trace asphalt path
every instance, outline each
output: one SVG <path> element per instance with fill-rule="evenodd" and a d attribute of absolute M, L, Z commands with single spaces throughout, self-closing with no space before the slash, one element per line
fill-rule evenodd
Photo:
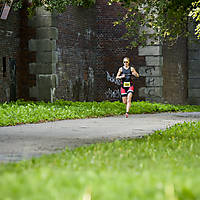
<path fill-rule="evenodd" d="M 43 154 L 49 154 L 58 152 L 64 150 L 66 146 L 69 148 L 74 148 L 80 146 L 99 142 L 112 141 L 116 139 L 123 139 L 141 137 L 147 134 L 151 134 L 157 130 L 163 130 L 177 123 L 181 123 L 191 121 L 200 121 L 200 112 L 195 112 L 191 113 L 170 113 L 148 114 L 129 115 L 129 119 L 123 116 L 119 116 L 102 118 L 67 120 L 35 124 L 29 124 L 13 126 L 0 127 L 0 162 L 13 162 L 39 156 Z"/>

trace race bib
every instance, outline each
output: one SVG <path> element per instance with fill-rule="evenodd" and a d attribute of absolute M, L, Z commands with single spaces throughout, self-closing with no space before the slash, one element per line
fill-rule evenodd
<path fill-rule="evenodd" d="M 123 87 L 130 87 L 130 85 L 131 87 L 130 82 L 124 82 L 123 85 Z"/>

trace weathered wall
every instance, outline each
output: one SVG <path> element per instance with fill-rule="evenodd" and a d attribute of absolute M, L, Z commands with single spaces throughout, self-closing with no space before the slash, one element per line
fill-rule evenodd
<path fill-rule="evenodd" d="M 139 72 L 141 76 L 145 77 L 145 87 L 140 87 L 139 89 L 139 93 L 140 97 L 145 97 L 145 100 L 152 102 L 162 102 L 163 100 L 163 79 L 162 75 L 163 61 L 163 57 L 162 46 L 159 40 L 155 43 L 157 44 L 151 45 L 149 40 L 147 43 L 145 47 L 139 47 L 139 55 L 141 56 L 145 56 L 145 62 L 146 60 L 145 66 L 140 67 L 140 68 Z"/>
<path fill-rule="evenodd" d="M 200 98 L 199 77 L 199 44 L 191 44 L 188 49 L 186 38 L 179 40 L 177 44 L 171 48 L 159 44 L 152 46 L 148 43 L 146 47 L 132 50 L 126 48 L 130 41 L 120 39 L 125 30 L 123 26 L 113 26 L 113 22 L 117 20 L 119 16 L 118 14 L 124 12 L 121 7 L 116 4 L 109 6 L 106 0 L 97 0 L 96 6 L 89 9 L 68 7 L 65 13 L 54 16 L 40 9 L 37 10 L 37 16 L 32 20 L 28 20 L 27 14 L 24 9 L 19 13 L 11 12 L 7 20 L 0 20 L 0 101 L 5 101 L 14 100 L 15 96 L 19 98 L 41 100 L 54 100 L 54 98 L 77 101 L 84 101 L 119 100 L 120 93 L 119 89 L 119 85 L 115 78 L 118 68 L 122 66 L 122 59 L 126 56 L 130 57 L 131 63 L 142 76 L 140 79 L 135 79 L 135 89 L 134 100 L 147 100 L 165 102 L 179 104 L 186 104 L 188 99 L 190 103 L 198 103 Z M 10 66 L 16 67 L 16 83 L 14 83 L 13 75 L 10 71 Z"/>
<path fill-rule="evenodd" d="M 198 39 L 197 41 L 196 35 L 192 34 L 191 34 L 188 41 L 188 103 L 200 105 L 200 42 Z M 193 23 L 190 22 L 189 25 L 189 29 L 191 33 L 195 33 L 194 32 L 195 27 Z"/>
<path fill-rule="evenodd" d="M 98 101 L 105 100 L 119 100 L 120 93 L 118 84 L 115 78 L 118 68 L 122 66 L 122 59 L 126 56 L 130 57 L 132 65 L 138 70 L 140 66 L 144 66 L 145 60 L 143 56 L 139 57 L 137 49 L 131 50 L 126 48 L 128 41 L 120 39 L 125 29 L 122 27 L 114 27 L 112 23 L 118 19 L 118 14 L 123 11 L 120 6 L 114 5 L 109 7 L 106 0 L 97 0 L 95 7 L 89 9 L 68 7 L 65 13 L 58 16 L 57 21 L 59 33 L 57 44 L 58 58 L 57 72 L 59 83 L 56 92 L 56 97 L 71 100 L 84 100 L 89 101 L 94 100 Z M 135 99 L 139 99 L 138 90 L 139 87 L 144 86 L 145 82 L 144 78 L 135 80 L 136 91 L 134 95 Z"/>
<path fill-rule="evenodd" d="M 11 59 L 17 60 L 17 50 L 18 52 L 20 42 L 19 29 L 20 20 L 19 13 L 13 12 L 13 10 L 11 10 L 11 11 L 7 19 L 8 20 L 4 20 L 0 19 L 0 101 L 2 102 L 6 101 L 10 101 L 11 96 L 16 96 L 16 94 L 11 94 L 12 89 L 11 91 L 10 89 L 11 85 L 10 79 L 11 79 L 10 67 L 10 63 Z M 16 87 L 16 85 L 12 87 Z"/>
<path fill-rule="evenodd" d="M 56 97 L 68 100 L 84 101 L 89 101 L 94 99 L 95 93 L 95 85 L 94 76 L 96 68 L 96 10 L 93 8 L 89 9 L 68 7 L 65 13 L 61 14 L 57 16 L 58 39 L 57 44 L 58 58 L 58 62 L 56 72 L 58 76 L 58 86 L 56 89 Z"/>
<path fill-rule="evenodd" d="M 0 20 L 0 80 L 0 102 L 15 100 L 18 98 L 29 99 L 29 89 L 30 85 L 35 85 L 35 77 L 29 74 L 28 64 L 34 59 L 34 54 L 28 51 L 28 40 L 35 37 L 35 31 L 28 26 L 28 19 L 27 15 L 26 8 L 25 8 L 17 12 L 12 9 L 11 10 L 6 20 Z"/>
<path fill-rule="evenodd" d="M 29 47 L 28 46 L 29 40 L 34 38 L 36 37 L 36 33 L 35 28 L 30 26 L 29 21 L 30 20 L 27 15 L 27 8 L 28 4 L 24 3 L 24 8 L 20 10 L 20 18 L 19 31 L 20 45 L 17 54 L 17 71 L 16 69 L 17 75 L 17 98 L 21 98 L 25 100 L 35 100 L 35 98 L 31 98 L 29 92 L 29 88 L 35 85 L 36 79 L 35 75 L 30 74 L 29 69 L 29 63 L 31 63 L 35 61 L 35 52 L 33 52 L 29 51 Z"/>
<path fill-rule="evenodd" d="M 29 93 L 30 97 L 34 98 L 37 100 L 49 101 L 53 102 L 56 98 L 55 97 L 55 91 L 57 79 L 56 70 L 56 65 L 58 61 L 58 55 L 56 49 L 56 41 L 58 38 L 58 31 L 55 26 L 56 22 L 54 15 L 50 12 L 40 7 L 36 9 L 35 15 L 29 22 L 31 27 L 35 28 L 36 33 L 36 37 L 28 40 L 28 46 L 29 50 L 35 53 L 35 60 L 29 63 L 29 73 L 36 77 L 36 81 L 34 85 L 29 85 Z"/>
<path fill-rule="evenodd" d="M 114 78 L 119 68 L 123 65 L 122 61 L 124 56 L 130 57 L 131 65 L 135 67 L 138 72 L 140 67 L 145 65 L 145 58 L 142 56 L 138 56 L 138 50 L 136 49 L 131 50 L 126 48 L 129 43 L 130 42 L 121 38 L 121 37 L 125 32 L 124 26 L 118 26 L 114 27 L 113 22 L 119 19 L 119 13 L 123 14 L 124 11 L 119 5 L 115 4 L 111 6 L 108 5 L 106 0 L 97 0 L 96 6 L 97 18 L 97 61 L 95 78 L 97 87 L 96 100 L 118 100 L 120 93 L 119 86 Z M 134 100 L 140 99 L 138 89 L 145 85 L 145 81 L 142 77 L 139 79 L 135 79 L 134 84 L 135 82 L 135 89 Z"/>
<path fill-rule="evenodd" d="M 187 39 L 179 39 L 176 44 L 172 47 L 171 48 L 169 47 L 165 44 L 163 47 L 163 55 L 164 59 L 163 64 L 163 97 L 165 102 L 175 104 L 186 104 L 187 102 Z"/>

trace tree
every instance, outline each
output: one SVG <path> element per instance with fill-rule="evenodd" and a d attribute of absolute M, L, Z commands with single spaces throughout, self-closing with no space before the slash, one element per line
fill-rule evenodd
<path fill-rule="evenodd" d="M 195 35 L 196 34 L 198 39 L 200 39 L 200 22 L 199 24 L 200 20 L 200 0 L 192 3 L 193 7 L 193 8 L 190 12 L 189 16 L 191 16 L 197 23 L 195 31 Z"/>
<path fill-rule="evenodd" d="M 124 7 L 127 11 L 126 15 L 122 17 L 122 19 L 116 22 L 115 21 L 115 25 L 121 24 L 125 24 L 127 29 L 127 33 L 123 37 L 127 38 L 132 40 L 131 46 L 135 47 L 141 45 L 145 45 L 148 39 L 154 39 L 150 41 L 155 41 L 160 38 L 162 38 L 162 41 L 168 41 L 168 45 L 172 45 L 181 37 L 187 37 L 189 34 L 187 27 L 188 21 L 189 16 L 192 16 L 196 21 L 200 21 L 200 10 L 199 6 L 200 4 L 200 0 L 198 2 L 194 2 L 194 0 L 110 0 L 110 4 L 115 3 L 119 4 Z M 196 32 L 200 39 L 200 25 L 197 25 Z"/>
<path fill-rule="evenodd" d="M 119 4 L 125 8 L 127 12 L 119 21 L 114 22 L 114 25 L 125 24 L 127 29 L 127 33 L 123 37 L 131 40 L 131 47 L 135 47 L 141 45 L 145 45 L 147 41 L 156 41 L 162 37 L 162 41 L 168 41 L 168 45 L 173 45 L 179 37 L 187 37 L 189 34 L 187 27 L 188 22 L 188 18 L 191 17 L 198 23 L 199 23 L 200 19 L 200 0 L 134 0 L 108 0 L 109 4 L 115 3 Z M 68 5 L 77 6 L 89 7 L 95 4 L 96 0 L 32 0 L 28 8 L 29 14 L 33 14 L 36 7 L 40 7 L 42 6 L 46 9 L 50 11 L 56 10 L 58 12 L 63 12 Z M 15 8 L 22 8 L 23 2 L 27 2 L 29 0 L 14 0 Z M 200 24 L 198 24 L 196 26 L 196 34 L 199 39 L 200 37 Z M 9 3 L 13 1 L 13 0 L 0 0 L 0 2 L 5 2 Z"/>
<path fill-rule="evenodd" d="M 28 8 L 29 14 L 33 14 L 35 8 L 39 7 L 43 7 L 47 10 L 52 11 L 62 12 L 67 8 L 65 7 L 70 5 L 74 6 L 78 6 L 89 7 L 95 4 L 96 0 L 32 0 L 28 2 L 31 2 L 29 7 Z M 17 9 L 22 8 L 24 2 L 26 3 L 29 1 L 27 0 L 0 0 L 0 2 L 8 3 L 9 4 L 13 2 L 14 2 L 14 7 Z"/>

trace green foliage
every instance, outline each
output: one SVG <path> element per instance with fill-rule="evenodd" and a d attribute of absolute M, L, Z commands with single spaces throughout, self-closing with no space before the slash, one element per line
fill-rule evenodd
<path fill-rule="evenodd" d="M 192 8 L 192 2 L 195 0 L 158 0 L 160 1 L 154 0 L 110 0 L 110 3 L 116 3 L 120 4 L 127 9 L 127 13 L 121 20 L 116 23 L 119 24 L 125 24 L 127 29 L 127 33 L 123 37 L 127 38 L 132 40 L 131 46 L 136 47 L 140 45 L 146 46 L 147 42 L 152 41 L 152 44 L 157 41 L 161 39 L 162 42 L 167 41 L 169 45 L 173 45 L 177 40 L 178 38 L 183 37 L 187 37 L 189 33 L 188 34 L 187 26 L 188 20 L 188 16 Z M 151 29 L 152 31 L 148 31 Z"/>
<path fill-rule="evenodd" d="M 39 7 L 43 7 L 47 10 L 52 11 L 62 12 L 65 11 L 66 7 L 71 5 L 72 6 L 79 6 L 86 7 L 86 8 L 90 7 L 95 4 L 96 0 L 32 0 L 32 1 L 28 6 L 28 11 L 31 16 L 34 12 L 35 8 Z M 23 7 L 23 5 L 27 5 L 27 1 L 25 0 L 18 0 L 14 2 L 16 10 L 17 9 L 19 9 Z M 3 0 L 8 2 L 11 0 Z"/>
<path fill-rule="evenodd" d="M 200 22 L 199 24 L 200 20 L 200 0 L 198 1 L 193 2 L 193 8 L 190 13 L 190 15 L 197 23 L 195 31 L 195 35 L 196 34 L 198 39 L 200 39 Z"/>
<path fill-rule="evenodd" d="M 125 105 L 119 102 L 111 102 L 107 101 L 103 102 L 76 102 L 59 100 L 53 103 L 23 101 L 17 100 L 19 101 L 8 103 L 0 103 L 0 126 L 14 125 L 24 123 L 34 123 L 39 122 L 60 120 L 67 119 L 75 119 L 91 117 L 103 117 L 124 114 L 125 110 Z M 164 104 L 144 102 L 133 102 L 130 110 L 130 114 L 150 113 L 161 112 L 175 112 L 179 111 L 183 112 L 196 111 L 200 111 L 200 106 L 193 106 L 189 105 L 185 106 L 177 105 Z"/>
<path fill-rule="evenodd" d="M 147 200 L 151 199 L 156 200 L 191 200 L 200 199 L 200 191 L 198 186 L 200 183 L 200 170 L 199 166 L 200 158 L 200 122 L 193 122 L 191 123 L 178 124 L 164 131 L 156 131 L 153 135 L 144 137 L 139 139 L 119 141 L 119 140 L 111 143 L 97 144 L 77 148 L 73 150 L 67 149 L 61 153 L 47 156 L 17 163 L 0 165 L 0 200 L 20 200 L 24 199 L 35 200 L 42 200 L 44 199 L 53 200 L 57 199 L 62 200 L 82 200 L 86 194 L 96 200 L 108 199 L 113 200 L 124 199 L 122 200 L 138 199 Z"/>

